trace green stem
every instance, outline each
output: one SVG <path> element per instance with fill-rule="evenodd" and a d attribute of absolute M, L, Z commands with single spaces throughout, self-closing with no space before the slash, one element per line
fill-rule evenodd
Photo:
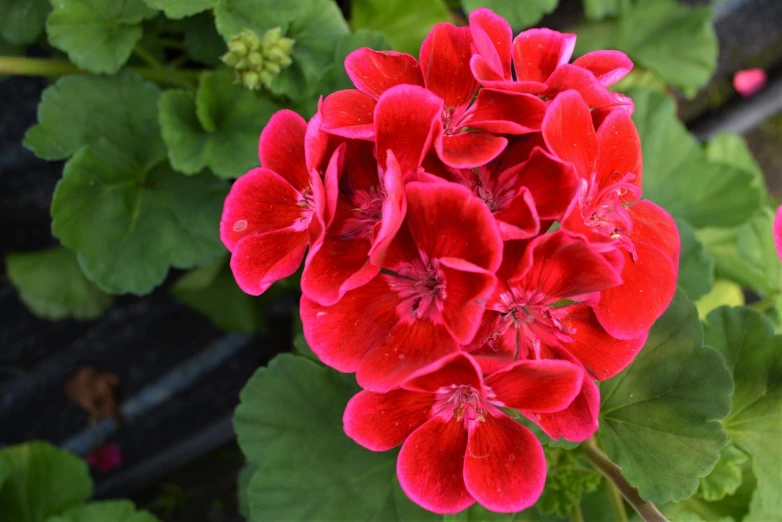
<path fill-rule="evenodd" d="M 157 40 L 162 46 L 173 49 L 184 50 L 185 46 L 183 42 L 174 39 L 168 38 L 158 38 Z"/>
<path fill-rule="evenodd" d="M 572 511 L 571 518 L 571 522 L 584 522 L 583 514 L 581 508 L 580 502 L 577 502 L 574 506 Z"/>
<path fill-rule="evenodd" d="M 143 61 L 149 66 L 154 69 L 162 69 L 163 67 L 161 63 L 148 51 L 142 46 L 138 43 L 133 50 L 134 55 L 135 54 Z"/>
<path fill-rule="evenodd" d="M 621 495 L 638 513 L 645 522 L 669 522 L 667 518 L 659 511 L 655 505 L 641 498 L 637 490 L 629 484 L 621 472 L 621 469 L 608 458 L 597 446 L 593 439 L 591 439 L 582 445 L 584 455 L 589 463 L 593 465 L 598 471 L 616 487 Z"/>
<path fill-rule="evenodd" d="M 56 77 L 74 74 L 91 74 L 66 61 L 62 60 L 0 56 L 0 74 L 33 76 Z M 204 71 L 194 70 L 179 70 L 175 71 L 164 68 L 139 67 L 131 66 L 127 69 L 133 70 L 144 78 L 161 84 L 181 86 L 189 88 L 194 88 L 198 81 L 200 74 Z"/>
<path fill-rule="evenodd" d="M 777 299 L 779 296 L 778 292 L 771 292 L 760 300 L 752 304 L 748 305 L 748 307 L 759 312 L 764 313 L 772 309 L 776 304 Z"/>
<path fill-rule="evenodd" d="M 613 482 L 609 481 L 608 483 L 609 489 L 609 495 L 616 522 L 628 522 L 628 517 L 623 499 L 620 492 L 617 487 Z"/>

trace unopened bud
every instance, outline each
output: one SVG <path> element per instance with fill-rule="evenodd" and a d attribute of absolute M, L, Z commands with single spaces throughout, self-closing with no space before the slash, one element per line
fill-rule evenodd
<path fill-rule="evenodd" d="M 276 27 L 266 31 L 261 38 L 253 30 L 246 29 L 230 38 L 228 42 L 228 52 L 222 57 L 222 61 L 236 70 L 237 81 L 241 83 L 247 88 L 252 90 L 257 89 L 262 85 L 268 88 L 280 71 L 292 64 L 291 52 L 295 43 L 293 39 L 283 37 L 281 28 Z"/>

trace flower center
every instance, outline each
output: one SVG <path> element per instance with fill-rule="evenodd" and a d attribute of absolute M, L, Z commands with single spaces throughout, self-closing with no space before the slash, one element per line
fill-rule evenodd
<path fill-rule="evenodd" d="M 601 187 L 596 183 L 594 173 L 590 183 L 583 182 L 580 198 L 582 217 L 586 225 L 592 228 L 595 232 L 618 242 L 619 246 L 630 252 L 635 260 L 637 256 L 632 241 L 629 236 L 633 226 L 632 218 L 626 207 L 640 198 L 640 189 L 631 183 L 635 176 L 631 173 L 623 174 L 615 171 L 605 186 Z"/>
<path fill-rule="evenodd" d="M 433 319 L 435 314 L 439 313 L 439 302 L 447 296 L 442 272 L 439 268 L 439 260 L 434 260 L 428 263 L 420 262 L 409 265 L 398 271 L 392 284 L 402 299 L 403 313 L 408 313 L 414 317 L 424 319 Z"/>
<path fill-rule="evenodd" d="M 479 423 L 485 422 L 486 416 L 490 414 L 497 415 L 501 411 L 490 401 L 494 396 L 490 389 L 486 388 L 483 394 L 471 386 L 465 385 L 454 385 L 442 388 L 436 392 L 435 403 L 433 409 L 433 414 L 438 415 L 447 420 L 454 420 L 458 422 L 463 422 L 466 428 L 474 427 Z"/>
<path fill-rule="evenodd" d="M 382 208 L 385 195 L 381 190 L 379 194 L 373 186 L 366 190 L 358 190 L 352 193 L 348 199 L 348 203 L 351 207 L 350 215 L 345 219 L 343 224 L 339 228 L 339 235 L 346 239 L 350 238 L 361 237 L 371 238 L 372 233 L 376 224 L 382 220 Z"/>

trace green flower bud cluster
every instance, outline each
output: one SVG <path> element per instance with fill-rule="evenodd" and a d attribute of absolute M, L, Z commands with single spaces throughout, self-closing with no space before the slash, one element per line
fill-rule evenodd
<path fill-rule="evenodd" d="M 281 29 L 279 27 L 270 29 L 261 37 L 248 28 L 238 34 L 231 37 L 228 43 L 228 52 L 221 57 L 222 61 L 236 70 L 236 81 L 251 90 L 256 90 L 263 86 L 269 88 L 273 79 L 279 74 L 281 70 L 291 65 L 292 61 L 290 56 L 295 40 L 281 36 Z"/>

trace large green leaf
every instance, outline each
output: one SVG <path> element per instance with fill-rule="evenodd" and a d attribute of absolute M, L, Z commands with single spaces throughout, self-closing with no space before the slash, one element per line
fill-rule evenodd
<path fill-rule="evenodd" d="M 745 304 L 745 300 L 743 292 L 740 286 L 734 282 L 724 279 L 715 279 L 711 291 L 696 302 L 696 306 L 701 320 L 705 320 L 706 316 L 713 310 L 722 306 L 741 306 Z"/>
<path fill-rule="evenodd" d="M 19 45 L 24 45 L 32 43 L 41 35 L 46 18 L 52 7 L 48 0 L 3 0 L 3 4 L 0 10 L 0 38 L 12 44 Z"/>
<path fill-rule="evenodd" d="M 85 505 L 72 508 L 58 516 L 51 517 L 45 522 L 161 522 L 158 518 L 149 512 L 144 510 L 137 510 L 132 501 L 122 500 L 94 502 Z"/>
<path fill-rule="evenodd" d="M 750 455 L 758 485 L 759 508 L 766 514 L 782 518 L 782 498 L 779 493 L 782 489 L 782 336 L 774 335 L 774 325 L 759 313 L 747 308 L 734 308 L 722 307 L 709 314 L 705 329 L 706 340 L 723 354 L 733 374 L 735 385 L 730 414 L 724 421 L 724 425 L 735 445 Z"/>
<path fill-rule="evenodd" d="M 211 8 L 215 5 L 215 0 L 143 0 L 150 8 L 163 11 L 168 18 L 178 19 L 184 17 L 191 16 Z"/>
<path fill-rule="evenodd" d="M 208 265 L 196 269 L 180 277 L 172 287 L 172 293 L 177 300 L 205 315 L 216 325 L 222 329 L 244 333 L 250 333 L 263 330 L 266 325 L 263 307 L 264 300 L 246 294 L 238 287 L 225 257 L 221 257 Z"/>
<path fill-rule="evenodd" d="M 583 0 L 585 15 L 589 20 L 601 20 L 608 16 L 616 16 L 624 13 L 628 11 L 632 8 L 632 0 Z"/>
<path fill-rule="evenodd" d="M 46 319 L 57 320 L 69 317 L 85 320 L 98 318 L 111 306 L 113 299 L 85 277 L 78 264 L 77 257 L 72 251 L 64 248 L 54 248 L 49 250 L 27 253 L 11 253 L 6 258 L 6 266 L 9 279 L 19 292 L 20 298 L 33 314 Z"/>
<path fill-rule="evenodd" d="M 714 162 L 730 165 L 752 174 L 756 184 L 765 194 L 766 190 L 763 172 L 755 159 L 744 138 L 737 134 L 722 132 L 707 142 L 706 147 L 706 155 L 708 159 Z"/>
<path fill-rule="evenodd" d="M 81 266 L 87 276 L 106 292 L 146 294 L 163 281 L 170 267 L 189 268 L 208 263 L 224 250 L 218 236 L 218 225 L 227 188 L 223 182 L 207 174 L 189 177 L 174 173 L 166 162 L 150 168 L 142 168 L 128 161 L 124 153 L 108 146 L 84 147 L 66 164 L 63 177 L 56 187 L 52 207 L 52 232 L 66 246 L 78 252 Z"/>
<path fill-rule="evenodd" d="M 206 168 L 223 178 L 236 178 L 259 164 L 257 146 L 260 133 L 267 121 L 279 106 L 261 93 L 248 90 L 233 82 L 233 75 L 227 71 L 212 72 L 202 79 L 196 93 L 179 90 L 170 90 L 163 94 L 159 103 L 159 115 L 163 138 L 166 143 L 171 164 L 176 170 L 188 174 L 195 174 Z"/>
<path fill-rule="evenodd" d="M 699 145 L 677 118 L 675 104 L 670 98 L 658 92 L 645 89 L 633 89 L 627 92 L 634 99 L 635 107 L 633 118 L 638 128 L 643 150 L 644 172 L 644 196 L 666 208 L 674 217 L 685 219 L 695 227 L 726 227 L 739 225 L 749 220 L 762 205 L 763 194 L 751 173 L 725 163 L 710 162 Z"/>
<path fill-rule="evenodd" d="M 341 374 L 302 357 L 285 354 L 276 357 L 267 367 L 258 370 L 241 392 L 241 403 L 235 412 L 234 425 L 240 447 L 249 460 L 259 468 L 251 481 L 249 493 L 252 520 L 308 521 L 313 520 L 376 520 L 415 521 L 437 520 L 437 516 L 423 510 L 408 500 L 397 483 L 395 472 L 396 451 L 377 453 L 362 448 L 344 434 L 342 426 L 343 410 L 350 397 L 358 391 L 353 377 Z"/>
<path fill-rule="evenodd" d="M 713 283 L 715 263 L 714 259 L 706 253 L 703 246 L 696 237 L 693 230 L 686 221 L 679 219 L 676 223 L 680 234 L 681 244 L 681 250 L 678 281 L 679 286 L 683 289 L 691 300 L 696 300 L 710 292 Z"/>
<path fill-rule="evenodd" d="M 256 466 L 247 461 L 241 469 L 237 478 L 237 496 L 238 508 L 240 515 L 249 519 L 250 515 L 250 508 L 248 492 L 251 480 L 257 470 Z"/>
<path fill-rule="evenodd" d="M 333 0 L 309 0 L 305 2 L 292 2 L 288 0 L 217 0 L 215 15 L 218 32 L 226 39 L 248 28 L 261 35 L 267 30 L 276 27 L 281 27 L 284 36 L 296 40 L 291 55 L 293 65 L 285 69 L 273 80 L 271 89 L 275 94 L 284 95 L 295 100 L 313 97 L 313 90 L 332 61 L 337 43 L 343 35 L 348 34 L 349 30 L 340 10 Z"/>
<path fill-rule="evenodd" d="M 70 76 L 61 79 L 45 90 L 38 108 L 38 124 L 28 130 L 23 144 L 39 157 L 48 160 L 66 159 L 83 146 L 106 142 L 124 150 L 130 160 L 144 168 L 148 168 L 165 158 L 166 152 L 160 133 L 157 115 L 157 102 L 161 91 L 154 84 L 144 81 L 134 73 L 125 72 L 113 77 Z"/>
<path fill-rule="evenodd" d="M 418 56 L 421 44 L 428 33 L 435 24 L 450 20 L 449 12 L 443 0 L 351 0 L 351 26 L 354 30 L 363 28 L 376 30 L 384 34 L 397 50 Z"/>
<path fill-rule="evenodd" d="M 673 0 L 642 0 L 634 3 L 632 9 L 621 9 L 618 18 L 610 22 L 603 22 L 595 27 L 575 28 L 579 36 L 576 50 L 578 54 L 599 49 L 613 48 L 626 52 L 640 67 L 653 71 L 668 83 L 680 89 L 689 96 L 693 96 L 709 79 L 715 70 L 718 51 L 718 41 L 711 21 L 712 12 L 710 7 L 688 8 Z"/>
<path fill-rule="evenodd" d="M 192 59 L 211 66 L 217 66 L 220 62 L 220 57 L 227 52 L 227 46 L 225 41 L 221 35 L 217 32 L 215 25 L 214 17 L 210 11 L 196 16 L 186 18 L 180 21 L 178 25 L 184 33 L 184 43 L 186 52 Z"/>
<path fill-rule="evenodd" d="M 513 29 L 517 30 L 526 28 L 535 24 L 546 14 L 553 12 L 560 0 L 528 0 L 524 1 L 512 0 L 461 0 L 462 6 L 468 13 L 475 9 L 482 7 L 487 7 L 501 16 L 506 19 Z"/>
<path fill-rule="evenodd" d="M 71 453 L 60 450 L 49 443 L 36 441 L 0 449 L 0 461 L 4 461 L 8 469 L 6 478 L 0 489 L 0 513 L 4 522 L 43 522 L 49 517 L 60 513 L 67 508 L 80 504 L 88 499 L 92 493 L 93 486 L 86 463 Z"/>
<path fill-rule="evenodd" d="M 663 503 L 685 499 L 694 493 L 698 486 L 700 477 L 707 475 L 715 465 L 728 438 L 719 421 L 728 414 L 733 386 L 730 374 L 721 355 L 711 348 L 703 346 L 702 328 L 694 305 L 679 291 L 668 309 L 652 328 L 645 346 L 628 369 L 600 385 L 602 398 L 598 436 L 608 456 L 621 467 L 627 480 L 639 490 L 641 496 L 655 503 Z"/>
<path fill-rule="evenodd" d="M 72 62 L 81 68 L 91 72 L 111 74 L 117 72 L 128 59 L 142 35 L 141 22 L 155 15 L 156 11 L 150 8 L 141 0 L 124 0 L 120 2 L 113 0 L 51 0 L 54 9 L 46 23 L 47 34 L 52 45 L 66 52 Z"/>

